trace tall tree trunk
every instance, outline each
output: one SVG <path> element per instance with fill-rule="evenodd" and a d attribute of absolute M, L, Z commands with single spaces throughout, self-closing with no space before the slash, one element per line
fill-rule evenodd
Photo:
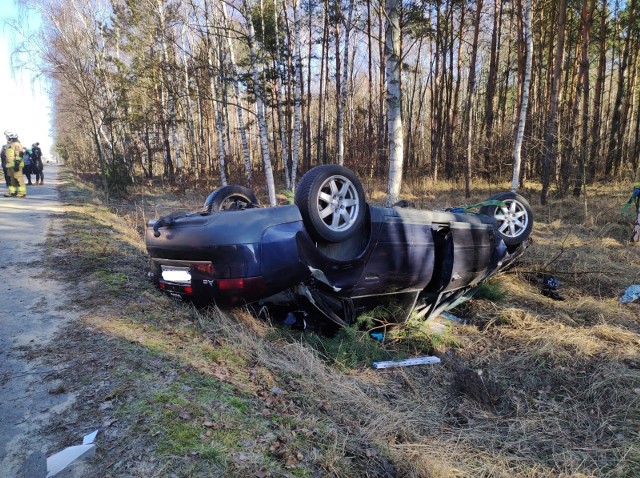
<path fill-rule="evenodd" d="M 605 76 L 606 61 L 607 39 L 606 31 L 607 27 L 607 0 L 602 0 L 601 7 L 601 13 L 599 33 L 599 50 L 598 71 L 596 79 L 594 94 L 594 105 L 593 118 L 591 128 L 591 143 L 589 163 L 589 172 L 587 181 L 591 181 L 595 178 L 598 168 L 598 154 L 602 143 L 601 138 L 601 126 L 602 104 Z"/>
<path fill-rule="evenodd" d="M 378 125 L 377 143 L 378 157 L 378 166 L 377 171 L 381 172 L 386 159 L 386 149 L 388 135 L 387 128 L 385 128 L 385 112 L 386 64 L 385 43 L 380 39 L 384 38 L 385 32 L 384 30 L 386 21 L 383 19 L 384 11 L 380 2 L 378 10 L 378 25 L 379 29 L 378 36 L 380 40 L 378 43 L 379 47 L 379 80 Z"/>
<path fill-rule="evenodd" d="M 610 130 L 608 152 L 605 167 L 605 175 L 608 176 L 617 172 L 617 167 L 621 160 L 622 154 L 622 145 L 623 125 L 621 124 L 622 112 L 622 106 L 625 90 L 625 77 L 630 55 L 630 44 L 632 33 L 635 27 L 635 22 L 636 0 L 630 0 L 629 15 L 623 53 L 618 73 L 618 81 L 617 90 Z"/>
<path fill-rule="evenodd" d="M 323 17 L 323 28 L 321 56 L 319 86 L 318 103 L 318 117 L 316 138 L 317 144 L 316 160 L 319 165 L 326 162 L 323 154 L 324 150 L 325 137 L 324 136 L 324 124 L 323 120 L 324 116 L 324 98 L 325 76 L 325 60 L 328 55 L 328 37 L 329 33 L 328 16 L 328 0 L 324 0 Z"/>
<path fill-rule="evenodd" d="M 464 31 L 466 7 L 462 2 L 459 21 L 458 40 L 458 48 L 456 53 L 457 61 L 455 79 L 451 75 L 451 81 L 455 81 L 455 85 L 453 94 L 451 119 L 449 128 L 450 132 L 448 140 L 453 168 L 452 174 L 455 175 L 456 162 L 457 156 L 455 153 L 456 139 L 456 133 L 458 129 L 459 103 L 460 90 L 462 82 L 461 78 L 462 62 L 462 50 Z M 483 0 L 477 0 L 481 2 Z M 453 51 L 453 43 L 452 48 Z"/>
<path fill-rule="evenodd" d="M 196 81 L 195 84 L 196 92 L 195 90 L 196 98 L 198 99 L 197 103 L 198 123 L 199 153 L 198 152 L 199 157 L 198 160 L 199 174 L 204 172 L 204 165 L 202 161 L 205 156 L 205 128 L 204 130 L 205 121 L 203 103 L 204 99 L 202 94 L 200 92 L 200 88 L 199 81 Z"/>
<path fill-rule="evenodd" d="M 220 184 L 225 187 L 228 183 L 226 173 L 226 153 L 224 133 L 223 117 L 218 99 L 220 96 L 220 89 L 215 79 L 212 55 L 213 53 L 211 47 L 208 50 L 208 66 L 211 96 L 213 113 L 215 120 L 215 125 L 217 141 L 218 159 L 219 164 Z M 222 71 L 221 59 L 218 57 L 219 66 L 218 71 Z"/>
<path fill-rule="evenodd" d="M 300 136 L 301 130 L 301 89 L 303 80 L 302 75 L 302 61 L 301 52 L 299 0 L 294 0 L 293 8 L 294 10 L 294 40 L 295 72 L 294 107 L 294 118 L 293 137 L 292 158 L 291 177 L 289 182 L 291 189 L 295 189 L 297 169 L 298 169 Z"/>
<path fill-rule="evenodd" d="M 349 62 L 349 46 L 354 0 L 350 0 L 348 8 L 349 12 L 348 18 L 345 25 L 345 29 L 343 55 L 343 62 L 342 77 L 338 78 L 338 69 L 336 73 L 336 80 L 339 84 L 339 100 L 337 104 L 337 158 L 338 164 L 343 165 L 344 161 L 344 118 L 348 92 Z M 338 37 L 336 37 L 336 41 L 339 45 Z M 336 27 L 336 36 L 339 30 Z M 337 57 L 335 62 L 338 62 Z"/>
<path fill-rule="evenodd" d="M 447 46 L 443 55 L 443 65 L 449 65 L 446 69 L 446 76 L 444 80 L 446 94 L 445 98 L 443 139 L 444 145 L 444 153 L 445 173 L 447 178 L 453 178 L 455 168 L 454 161 L 453 134 L 454 126 L 454 110 L 456 106 L 453 99 L 454 87 L 453 89 L 454 73 L 454 59 L 455 29 L 453 24 L 454 18 L 454 6 L 452 1 L 451 3 L 447 25 Z M 445 61 L 444 55 L 448 52 L 448 61 Z"/>
<path fill-rule="evenodd" d="M 281 76 L 281 68 L 279 62 L 280 52 L 279 31 L 278 20 L 279 22 L 278 13 L 279 9 L 277 0 L 274 0 L 274 13 L 275 43 L 276 49 L 273 61 L 275 70 L 277 99 L 278 127 L 280 138 L 282 157 L 282 162 L 285 179 L 285 187 L 288 191 L 292 189 L 291 180 L 291 175 L 289 171 L 288 150 L 288 144 L 286 132 L 287 128 L 285 127 L 286 121 L 282 111 L 282 103 L 285 96 L 284 88 Z"/>
<path fill-rule="evenodd" d="M 624 165 L 629 159 L 630 144 L 632 131 L 630 118 L 635 102 L 635 97 L 634 93 L 636 90 L 638 47 L 637 35 L 635 32 L 635 22 L 630 27 L 630 31 L 626 35 L 633 38 L 633 43 L 630 47 L 628 74 L 628 84 L 622 107 L 621 120 L 620 143 L 621 154 L 620 154 L 617 166 L 617 170 L 622 173 L 624 169 Z"/>
<path fill-rule="evenodd" d="M 575 52 L 574 56 L 571 75 L 567 72 L 565 80 L 567 85 L 566 95 L 569 97 L 566 114 L 562 124 L 566 125 L 564 133 L 562 135 L 562 151 L 560 163 L 559 186 L 561 196 L 565 197 L 571 184 L 575 181 L 579 173 L 575 158 L 575 138 L 578 126 L 578 118 L 582 96 L 583 80 L 582 76 L 583 72 L 581 61 L 582 61 L 580 52 L 581 48 L 580 38 L 584 33 L 584 26 L 586 19 L 586 0 L 583 0 L 583 4 L 581 8 L 581 26 L 579 36 L 576 37 Z"/>
<path fill-rule="evenodd" d="M 371 2 L 366 2 L 367 14 L 367 26 L 368 64 L 368 98 L 367 121 L 367 132 L 366 137 L 369 142 L 373 139 L 373 118 L 374 114 L 373 107 L 373 82 L 372 59 L 372 27 L 371 6 Z M 369 174 L 373 176 L 375 169 L 375 161 L 370 160 L 370 170 Z"/>
<path fill-rule="evenodd" d="M 417 60 L 414 71 L 411 88 L 411 93 L 409 96 L 409 104 L 407 108 L 407 115 L 406 158 L 408 167 L 415 167 L 415 129 L 417 129 L 416 124 L 419 124 L 419 117 L 414 113 L 415 107 L 416 97 L 420 92 L 420 81 L 421 75 L 420 60 L 424 41 L 423 37 L 418 38 Z"/>
<path fill-rule="evenodd" d="M 312 143 L 311 122 L 311 117 L 312 95 L 311 84 L 312 72 L 311 68 L 313 49 L 314 46 L 312 32 L 312 21 L 313 17 L 312 12 L 313 5 L 309 1 L 308 24 L 308 45 L 307 80 L 307 99 L 302 108 L 305 110 L 306 123 L 305 127 L 306 135 L 306 144 L 303 162 L 304 162 L 303 167 L 304 171 L 308 170 L 311 166 L 311 147 Z"/>
<path fill-rule="evenodd" d="M 256 52 L 255 49 L 255 34 L 251 14 L 247 0 L 243 0 L 244 14 L 247 27 L 247 35 L 254 92 L 256 99 L 257 120 L 260 133 L 260 142 L 270 206 L 276 206 L 277 202 L 276 197 L 274 178 L 270 155 L 268 140 L 268 132 L 264 104 L 260 87 Z"/>
<path fill-rule="evenodd" d="M 159 112 L 160 116 L 159 120 L 161 125 L 162 130 L 164 153 L 164 174 L 172 184 L 174 180 L 174 168 L 171 150 L 168 123 L 165 115 L 166 111 L 165 102 L 164 87 L 161 83 L 156 89 L 159 101 L 158 102 L 160 106 Z"/>
<path fill-rule="evenodd" d="M 555 165 L 557 154 L 557 144 L 556 139 L 558 127 L 559 86 L 562 71 L 562 67 L 564 52 L 565 28 L 567 5 L 567 0 L 560 0 L 558 5 L 557 22 L 557 42 L 553 65 L 553 74 L 551 80 L 551 84 L 549 112 L 547 122 L 547 129 L 545 135 L 545 152 L 542 173 L 541 205 L 546 205 L 551 176 L 551 172 Z"/>
<path fill-rule="evenodd" d="M 227 35 L 227 46 L 229 53 L 229 57 L 232 77 L 231 79 L 233 86 L 236 105 L 236 111 L 239 131 L 241 140 L 245 171 L 246 182 L 250 188 L 253 184 L 253 175 L 251 163 L 251 156 L 246 131 L 240 86 L 239 74 L 235 58 L 234 47 L 230 36 Z M 223 1 L 222 8 L 223 19 L 226 25 L 229 25 L 226 9 L 226 5 Z"/>
<path fill-rule="evenodd" d="M 434 70 L 432 74 L 433 82 L 432 81 L 431 108 L 432 125 L 431 132 L 431 173 L 433 182 L 437 182 L 438 176 L 440 153 L 440 140 L 442 125 L 442 93 L 440 60 L 441 38 L 441 4 L 440 0 L 436 0 L 435 10 L 436 14 L 436 37 L 434 54 L 435 58 Z"/>
<path fill-rule="evenodd" d="M 631 154 L 632 171 L 634 172 L 634 177 L 636 180 L 640 180 L 639 173 L 639 159 L 638 157 L 640 149 L 640 104 L 636 109 L 635 115 L 634 128 L 634 132 L 633 139 L 635 140 L 633 146 Z M 640 102 L 640 98 L 636 98 L 636 102 Z M 638 92 L 639 97 L 640 96 L 640 92 Z"/>
<path fill-rule="evenodd" d="M 335 161 L 339 164 L 343 164 L 343 146 L 342 137 L 343 131 L 342 124 L 343 120 L 341 106 L 342 90 L 347 87 L 343 83 L 341 74 L 342 70 L 340 52 L 340 25 L 343 17 L 341 8 L 342 6 L 342 0 L 334 0 L 334 35 L 335 57 L 335 76 L 336 94 L 335 98 L 336 118 L 336 156 Z M 349 57 L 345 53 L 345 58 Z"/>
<path fill-rule="evenodd" d="M 99 137 L 96 119 L 91 107 L 87 108 L 91 120 L 93 133 L 93 139 L 95 144 L 96 152 L 98 156 L 99 164 L 103 186 L 105 193 L 108 198 L 109 192 L 109 184 L 107 180 L 107 174 L 105 161 L 101 143 Z"/>
<path fill-rule="evenodd" d="M 403 127 L 402 123 L 400 69 L 400 33 L 399 0 L 386 0 L 387 31 L 385 44 L 386 62 L 387 90 L 389 149 L 389 178 L 387 190 L 387 206 L 390 206 L 396 202 L 399 196 L 402 182 L 403 148 Z"/>
<path fill-rule="evenodd" d="M 197 145 L 193 115 L 194 113 L 191 100 L 190 87 L 191 80 L 189 74 L 187 55 L 187 48 L 185 36 L 185 26 L 183 26 L 181 30 L 181 37 L 183 54 L 181 58 L 183 67 L 184 77 L 184 82 L 186 105 L 186 118 L 188 127 L 189 139 L 189 146 L 191 150 L 191 154 L 193 159 L 193 167 L 194 177 L 196 181 L 199 179 Z"/>
<path fill-rule="evenodd" d="M 465 180 L 465 197 L 470 198 L 470 191 L 472 160 L 472 129 L 471 124 L 473 108 L 473 98 L 475 93 L 476 73 L 476 66 L 478 46 L 478 41 L 480 28 L 481 14 L 483 4 L 483 0 L 477 0 L 474 21 L 474 28 L 471 57 L 469 71 L 468 88 L 465 105 L 465 120 L 466 142 Z"/>
<path fill-rule="evenodd" d="M 485 109 L 484 126 L 485 137 L 482 158 L 486 164 L 492 164 L 494 115 L 494 100 L 496 89 L 498 64 L 499 56 L 503 6 L 502 0 L 494 0 L 493 17 L 493 27 L 491 39 L 491 44 L 489 68 L 487 80 Z"/>
<path fill-rule="evenodd" d="M 524 32 L 526 47 L 526 59 L 522 90 L 522 97 L 516 134 L 514 149 L 514 158 L 511 191 L 517 192 L 520 182 L 521 158 L 521 152 L 527 114 L 531 76 L 533 51 L 532 20 L 532 15 L 531 0 L 525 0 L 524 23 Z"/>
<path fill-rule="evenodd" d="M 153 175 L 154 171 L 153 166 L 153 154 L 151 146 L 151 142 L 149 132 L 149 124 L 145 128 L 144 135 L 143 139 L 147 153 L 147 166 L 146 170 L 148 179 L 153 179 Z"/>
<path fill-rule="evenodd" d="M 175 170 L 178 181 L 181 182 L 182 169 L 183 168 L 180 149 L 178 145 L 178 137 L 175 100 L 171 78 L 172 78 L 167 44 L 165 35 L 160 35 L 166 86 L 169 110 L 169 128 L 171 132 L 171 138 L 173 146 L 173 150 L 175 155 Z M 165 13 L 164 0 L 158 0 L 157 4 L 160 23 L 160 32 L 167 32 Z"/>
<path fill-rule="evenodd" d="M 581 12 L 582 34 L 580 73 L 582 93 L 582 113 L 581 136 L 581 144 L 578 161 L 578 174 L 573 189 L 573 197 L 579 197 L 582 189 L 586 184 L 586 169 L 588 137 L 589 117 L 589 89 L 590 85 L 589 80 L 589 47 L 593 22 L 593 15 L 595 8 L 595 0 L 583 0 L 583 4 Z M 585 199 L 585 214 L 586 212 L 586 197 Z M 591 141 L 595 141 L 594 137 Z"/>

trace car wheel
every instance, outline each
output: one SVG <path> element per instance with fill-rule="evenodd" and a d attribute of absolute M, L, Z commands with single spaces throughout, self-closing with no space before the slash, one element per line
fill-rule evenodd
<path fill-rule="evenodd" d="M 503 192 L 491 196 L 488 200 L 495 200 L 504 202 L 504 206 L 490 205 L 481 207 L 479 213 L 494 217 L 497 222 L 497 232 L 507 246 L 519 245 L 529 238 L 533 225 L 533 215 L 532 210 L 527 200 L 518 194 L 513 192 Z"/>
<path fill-rule="evenodd" d="M 299 208 L 305 224 L 311 236 L 318 240 L 324 240 L 330 242 L 341 242 L 353 236 L 360 228 L 364 220 L 366 207 L 364 190 L 357 176 L 349 169 L 336 164 L 329 164 L 316 167 L 310 170 L 302 177 L 295 194 L 295 203 Z"/>
<path fill-rule="evenodd" d="M 241 210 L 251 206 L 258 204 L 258 200 L 254 193 L 249 189 L 245 187 L 237 185 L 229 185 L 218 189 L 210 194 L 204 202 L 203 211 L 208 213 L 212 212 L 223 211 Z"/>

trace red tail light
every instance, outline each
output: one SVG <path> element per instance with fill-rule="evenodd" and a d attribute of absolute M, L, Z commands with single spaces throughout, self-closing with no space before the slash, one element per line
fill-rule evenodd
<path fill-rule="evenodd" d="M 247 297 L 254 296 L 259 296 L 264 292 L 265 288 L 263 277 L 259 276 L 257 277 L 226 279 L 219 279 L 216 281 L 218 286 L 219 291 L 232 293 L 235 292 L 241 293 Z"/>
<path fill-rule="evenodd" d="M 169 284 L 169 285 L 165 282 L 161 280 L 159 283 L 159 288 L 166 291 L 171 292 L 177 292 L 191 295 L 193 293 L 193 289 L 191 285 Z"/>
<path fill-rule="evenodd" d="M 214 268 L 212 263 L 207 263 L 209 264 L 195 264 L 194 267 L 196 270 L 202 273 L 210 275 L 210 276 L 213 275 Z"/>

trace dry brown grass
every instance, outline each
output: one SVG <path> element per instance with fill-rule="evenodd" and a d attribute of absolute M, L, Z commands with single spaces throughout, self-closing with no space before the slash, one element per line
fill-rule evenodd
<path fill-rule="evenodd" d="M 319 359 L 306 345 L 272 343 L 252 334 L 246 339 L 247 329 L 234 327 L 234 341 L 239 341 L 264 366 L 296 381 L 305 399 L 325 408 L 346 442 L 368 441 L 392 459 L 399 476 L 424 477 L 476 476 L 569 477 L 614 476 L 638 476 L 640 472 L 639 454 L 640 406 L 640 304 L 619 304 L 618 297 L 627 286 L 638 282 L 640 274 L 640 247 L 627 242 L 629 228 L 618 213 L 627 191 L 622 186 L 596 190 L 588 199 L 588 210 L 597 211 L 584 222 L 582 200 L 554 200 L 544 209 L 531 197 L 537 218 L 532 244 L 516 268 L 499 278 L 506 293 L 503 302 L 474 301 L 460 312 L 472 320 L 472 325 L 455 329 L 460 348 L 443 352 L 444 364 L 440 366 L 379 372 L 364 369 L 350 374 L 340 373 Z M 554 301 L 540 294 L 542 272 L 558 275 L 565 301 Z M 451 188 L 445 187 L 425 199 L 444 206 L 462 203 L 451 199 Z"/>
<path fill-rule="evenodd" d="M 209 358 L 227 346 L 240 361 L 215 360 L 231 372 L 217 379 L 234 386 L 238 393 L 252 394 L 256 372 L 267 378 L 261 381 L 282 388 L 295 405 L 296 419 L 315 432 L 300 467 L 307 463 L 307 476 L 390 476 L 423 478 L 458 477 L 640 477 L 640 304 L 619 304 L 618 297 L 628 285 L 640 283 L 640 246 L 627 243 L 630 227 L 618 214 L 631 190 L 624 184 L 589 189 L 586 218 L 582 199 L 551 199 L 547 207 L 540 206 L 535 184 L 521 193 L 529 199 L 537 217 L 531 245 L 516 266 L 493 281 L 500 283 L 504 298 L 500 301 L 474 300 L 453 312 L 468 318 L 471 324 L 451 329 L 456 346 L 435 350 L 444 361 L 439 365 L 374 371 L 366 365 L 347 372 L 328 363 L 306 343 L 287 340 L 273 333 L 272 327 L 240 310 L 225 312 L 215 309 L 204 312 L 181 308 L 172 311 L 153 294 L 128 304 L 124 310 L 120 301 L 85 319 L 91 327 L 110 337 L 165 356 L 199 374 L 216 376 Z M 128 200 L 112 204 L 110 209 L 124 219 L 111 220 L 113 228 L 133 250 L 141 251 L 140 235 L 147 220 L 179 209 L 198 210 L 208 190 L 182 196 L 155 196 L 152 191 L 140 191 Z M 439 208 L 477 202 L 494 192 L 508 189 L 508 185 L 478 187 L 471 198 L 465 199 L 458 184 L 407 185 L 402 195 L 424 207 Z M 540 294 L 542 273 L 558 275 L 565 301 L 555 301 Z M 227 476 L 251 476 L 251 464 L 231 457 Z M 155 456 L 146 461 L 155 471 L 162 470 L 163 458 Z M 99 223 L 109 223 L 108 214 L 95 216 Z M 373 202 L 383 201 L 381 193 L 372 193 Z M 383 190 L 371 183 L 369 191 Z M 293 476 L 292 471 L 282 471 L 282 476 Z M 186 473 L 176 476 L 206 476 Z"/>

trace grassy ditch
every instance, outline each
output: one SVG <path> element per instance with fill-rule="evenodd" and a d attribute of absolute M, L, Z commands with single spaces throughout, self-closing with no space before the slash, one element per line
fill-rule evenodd
<path fill-rule="evenodd" d="M 49 237 L 49 268 L 72 282 L 70 306 L 83 310 L 84 319 L 65 334 L 64 346 L 46 351 L 50 360 L 69 364 L 64 386 L 81 396 L 74 410 L 78 424 L 101 427 L 96 467 L 107 477 L 177 476 L 184 477 L 210 476 L 461 477 L 640 476 L 640 304 L 620 305 L 618 295 L 629 285 L 640 282 L 640 248 L 626 243 L 627 225 L 597 213 L 581 218 L 582 204 L 560 199 L 544 208 L 532 201 L 537 217 L 532 244 L 516 267 L 487 284 L 479 298 L 453 311 L 469 322 L 436 332 L 419 324 L 410 324 L 381 345 L 356 327 L 329 339 L 313 335 L 296 335 L 255 319 L 245 311 L 197 310 L 164 297 L 143 278 L 148 264 L 140 233 L 148 219 L 171 209 L 198 209 L 198 198 L 160 198 L 144 193 L 106 208 L 91 189 L 69 177 L 61 192 L 70 207 L 62 219 L 63 233 Z M 370 362 L 427 353 L 440 356 L 441 365 L 373 371 Z M 593 211 L 615 210 L 627 194 L 621 185 L 616 191 L 595 190 L 590 198 Z M 558 275 L 564 302 L 540 295 L 541 274 Z M 447 205 L 451 191 L 431 188 L 427 201 Z M 51 432 L 70 437 L 69 416 L 61 417 Z M 535 199 L 535 190 L 524 194 Z M 412 194 L 421 197 L 417 185 Z"/>

